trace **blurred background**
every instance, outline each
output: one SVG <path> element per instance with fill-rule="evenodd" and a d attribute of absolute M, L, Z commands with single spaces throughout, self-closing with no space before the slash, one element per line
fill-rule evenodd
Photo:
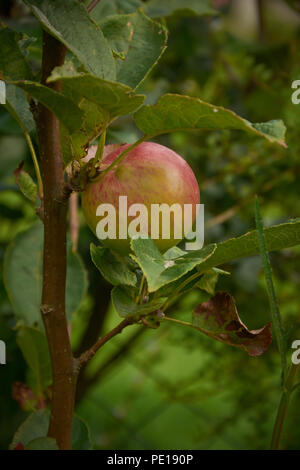
<path fill-rule="evenodd" d="M 153 103 L 164 93 L 169 92 L 190 95 L 231 109 L 252 122 L 283 119 L 287 127 L 287 150 L 239 132 L 219 132 L 175 133 L 155 140 L 172 148 L 187 160 L 195 172 L 201 190 L 201 202 L 205 204 L 206 243 L 221 241 L 244 233 L 254 228 L 254 194 L 261 195 L 261 208 L 265 226 L 280 223 L 300 215 L 299 199 L 300 105 L 291 104 L 292 81 L 300 78 L 300 2 L 279 0 L 214 0 L 219 15 L 200 18 L 184 11 L 166 19 L 169 35 L 168 49 L 139 91 L 147 94 L 147 103 Z M 280 393 L 280 360 L 275 341 L 260 358 L 250 358 L 245 352 L 214 341 L 197 332 L 167 323 L 155 331 L 133 326 L 108 343 L 81 374 L 78 390 L 76 413 L 89 423 L 92 441 L 96 449 L 266 449 L 269 445 Z M 0 261 L 2 265 L 6 248 L 18 233 L 29 227 L 36 219 L 34 208 L 25 199 L 15 184 L 13 173 L 21 161 L 25 160 L 25 168 L 34 178 L 34 171 L 26 142 L 17 124 L 4 109 L 0 106 Z M 80 212 L 79 250 L 88 272 L 89 288 L 72 322 L 72 342 L 75 351 L 80 352 L 103 332 L 114 326 L 119 319 L 110 304 L 110 287 L 100 276 L 89 257 L 89 243 L 95 241 Z M 7 344 L 7 364 L 0 367 L 0 448 L 7 448 L 14 432 L 26 414 L 13 397 L 13 383 L 26 382 L 27 368 L 16 343 L 13 310 L 1 281 L 0 294 L 0 337 Z M 250 329 L 259 328 L 270 320 L 270 312 L 260 257 L 249 257 L 224 267 L 232 275 L 220 277 L 217 290 L 227 290 L 235 297 L 241 318 Z M 300 278 L 299 247 L 271 254 L 275 286 L 289 344 L 300 337 L 300 319 L 299 298 Z M 40 28 L 19 1 L 0 1 L 0 18 L 10 26 L 37 38 L 28 48 L 32 65 L 39 62 L 41 54 Z M 280 447 L 287 449 L 300 449 L 300 387 L 293 395 Z M 134 142 L 140 135 L 128 117 L 114 122 L 108 135 L 108 143 Z M 193 308 L 201 301 L 201 292 L 194 291 L 172 308 L 184 319 L 189 319 Z"/>

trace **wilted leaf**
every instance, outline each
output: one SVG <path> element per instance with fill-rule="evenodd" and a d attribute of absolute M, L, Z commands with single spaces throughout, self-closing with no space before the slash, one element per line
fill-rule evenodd
<path fill-rule="evenodd" d="M 153 136 L 165 133 L 181 130 L 220 129 L 233 129 L 242 130 L 265 138 L 269 141 L 285 146 L 284 138 L 286 129 L 284 123 L 279 120 L 253 124 L 237 115 L 232 111 L 219 106 L 215 106 L 199 99 L 187 96 L 172 94 L 167 94 L 162 96 L 158 102 L 154 105 L 147 105 L 143 107 L 135 113 L 134 118 L 137 125 L 146 135 Z"/>
<path fill-rule="evenodd" d="M 154 312 L 160 308 L 164 304 L 167 299 L 166 298 L 162 298 L 145 303 L 140 304 L 136 304 L 135 300 L 131 294 L 130 289 L 120 286 L 118 286 L 113 288 L 111 295 L 113 305 L 117 313 L 122 317 L 137 316 L 144 315 L 148 313 Z"/>
<path fill-rule="evenodd" d="M 115 80 L 115 62 L 113 56 L 106 40 L 101 30 L 88 14 L 87 10 L 84 5 L 76 0 L 66 0 L 62 1 L 50 0 L 25 0 L 25 2 L 31 9 L 33 13 L 46 31 L 52 35 L 66 46 L 78 59 L 85 66 L 86 70 L 106 79 L 111 80 Z"/>
<path fill-rule="evenodd" d="M 131 286 L 135 286 L 137 282 L 136 276 L 122 260 L 118 260 L 114 254 L 112 254 L 110 250 L 101 246 L 96 246 L 92 243 L 90 247 L 91 257 L 92 261 L 99 270 L 103 277 L 110 283 L 116 286 L 121 284 Z"/>
<path fill-rule="evenodd" d="M 153 21 L 144 14 L 141 9 L 137 12 L 126 15 L 116 15 L 108 17 L 101 21 L 100 24 L 102 30 L 116 56 L 116 78 L 120 82 L 135 88 L 143 81 L 158 61 L 166 48 L 167 34 L 166 28 L 161 24 Z"/>
<path fill-rule="evenodd" d="M 14 382 L 12 386 L 12 398 L 17 401 L 22 411 L 32 411 L 33 409 L 37 409 L 44 408 L 45 406 L 44 402 L 41 396 L 37 396 L 31 388 L 27 384 L 20 382 Z"/>
<path fill-rule="evenodd" d="M 195 308 L 193 315 L 193 324 L 195 328 L 215 339 L 224 343 L 241 348 L 247 351 L 250 356 L 260 356 L 268 347 L 272 340 L 271 322 L 266 325 L 262 328 L 257 330 L 248 330 L 239 317 L 233 297 L 229 294 L 225 292 L 219 292 L 208 301 L 201 304 Z"/>

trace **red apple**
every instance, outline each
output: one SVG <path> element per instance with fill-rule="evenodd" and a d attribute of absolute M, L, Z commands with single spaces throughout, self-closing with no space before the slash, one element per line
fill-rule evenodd
<path fill-rule="evenodd" d="M 120 253 L 127 254 L 130 250 L 130 239 L 127 235 L 127 229 L 130 223 L 136 216 L 130 216 L 119 208 L 119 196 L 127 196 L 128 209 L 134 203 L 144 204 L 148 211 L 148 223 L 138 227 L 142 232 L 148 229 L 149 236 L 151 236 L 151 205 L 164 203 L 170 205 L 179 204 L 182 210 L 182 220 L 179 225 L 183 235 L 178 239 L 178 220 L 171 211 L 170 226 L 170 235 L 167 240 L 162 238 L 162 225 L 160 220 L 159 238 L 154 241 L 162 253 L 176 244 L 184 237 L 184 204 L 190 204 L 192 209 L 192 220 L 187 230 L 192 230 L 192 224 L 196 216 L 196 204 L 200 204 L 200 191 L 194 173 L 185 160 L 169 148 L 153 142 L 144 142 L 129 152 L 120 163 L 107 173 L 99 176 L 95 182 L 89 184 L 82 195 L 82 206 L 88 224 L 95 234 L 98 222 L 103 218 L 96 215 L 97 207 L 102 204 L 112 204 L 116 210 L 116 239 L 103 239 L 103 244 Z M 106 168 L 130 145 L 126 144 L 114 149 L 109 153 L 105 152 L 102 164 L 102 169 Z M 120 239 L 119 227 L 125 223 L 126 239 Z"/>

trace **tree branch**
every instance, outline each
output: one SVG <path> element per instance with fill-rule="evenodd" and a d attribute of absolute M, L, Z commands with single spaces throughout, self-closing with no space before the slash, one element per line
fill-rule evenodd
<path fill-rule="evenodd" d="M 76 359 L 76 368 L 79 371 L 80 368 L 89 361 L 104 344 L 112 338 L 123 331 L 124 328 L 134 323 L 134 321 L 126 317 L 123 321 L 108 333 L 105 335 L 99 338 L 96 342 L 90 349 L 83 353 L 80 357 Z"/>
<path fill-rule="evenodd" d="M 52 112 L 39 103 L 37 111 L 36 121 L 42 167 L 42 171 L 44 187 L 44 247 L 43 270 L 43 283 L 41 311 L 46 332 L 51 359 L 53 379 L 53 387 L 51 407 L 51 412 L 48 436 L 55 438 L 60 449 L 71 449 L 72 424 L 76 379 L 73 368 L 73 360 L 65 313 L 66 254 L 66 218 L 67 204 L 63 197 L 64 185 L 64 177 L 60 146 L 59 127 L 59 122 Z M 55 83 L 47 85 L 46 80 L 53 68 L 64 63 L 65 53 L 65 47 L 54 38 L 44 31 L 43 34 L 42 83 L 60 92 L 60 83 Z"/>

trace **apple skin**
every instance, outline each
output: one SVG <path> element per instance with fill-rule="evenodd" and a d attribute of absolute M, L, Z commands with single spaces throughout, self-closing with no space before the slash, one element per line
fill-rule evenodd
<path fill-rule="evenodd" d="M 96 227 L 101 218 L 96 215 L 97 207 L 103 203 L 110 203 L 116 208 L 117 220 L 117 235 L 118 237 L 119 203 L 119 196 L 127 196 L 128 209 L 133 203 L 143 203 L 148 209 L 148 220 L 149 232 L 151 225 L 150 220 L 151 204 L 159 204 L 166 203 L 170 205 L 178 202 L 183 208 L 183 204 L 193 204 L 193 222 L 196 216 L 196 204 L 200 204 L 200 193 L 197 181 L 192 170 L 185 160 L 172 150 L 162 145 L 151 142 L 144 142 L 137 146 L 126 155 L 123 160 L 110 171 L 104 175 L 100 175 L 96 181 L 89 184 L 82 194 L 82 206 L 85 217 L 90 228 L 96 235 Z M 128 239 L 106 239 L 101 242 L 113 250 L 125 255 L 130 252 L 130 240 L 128 236 Z M 169 248 L 179 243 L 179 239 L 174 239 L 174 225 L 173 214 L 171 214 L 171 239 L 164 239 L 160 238 L 154 241 L 161 252 L 165 252 Z M 102 170 L 108 167 L 129 145 L 125 143 L 110 153 L 104 152 L 102 163 Z M 137 216 L 128 217 L 128 224 Z"/>

